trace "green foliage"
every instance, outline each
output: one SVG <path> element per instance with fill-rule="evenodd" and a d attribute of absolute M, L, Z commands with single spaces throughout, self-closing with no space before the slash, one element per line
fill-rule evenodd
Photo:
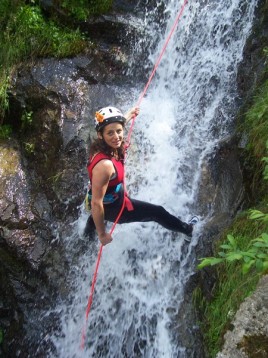
<path fill-rule="evenodd" d="M 201 313 L 201 327 L 204 337 L 204 342 L 208 352 L 208 356 L 214 358 L 221 348 L 223 340 L 223 335 L 228 328 L 230 323 L 238 309 L 242 301 L 254 291 L 259 278 L 259 276 L 255 274 L 245 275 L 242 274 L 241 270 L 237 269 L 237 263 L 233 262 L 221 264 L 221 270 L 217 269 L 218 280 L 218 284 L 214 289 L 212 293 L 213 297 L 212 301 L 208 301 L 203 296 L 201 291 L 197 289 L 195 293 L 195 305 Z"/>
<path fill-rule="evenodd" d="M 32 118 L 33 113 L 34 112 L 30 111 L 29 112 L 25 110 L 22 115 L 21 120 L 22 123 L 21 128 L 23 130 L 27 129 L 26 128 L 31 126 L 33 121 L 33 116 Z"/>
<path fill-rule="evenodd" d="M 73 17 L 79 20 L 84 20 L 93 15 L 99 15 L 105 13 L 110 10 L 111 6 L 112 6 L 113 0 L 64 0 L 61 5 L 64 9 L 68 11 Z"/>
<path fill-rule="evenodd" d="M 8 108 L 8 98 L 7 91 L 9 84 L 9 79 L 12 69 L 22 61 L 39 57 L 53 56 L 58 58 L 72 56 L 82 51 L 86 47 L 87 43 L 84 37 L 79 30 L 75 30 L 64 28 L 53 21 L 45 18 L 42 13 L 40 7 L 36 5 L 37 1 L 9 0 L 2 0 L 0 4 L 0 81 L 0 125 L 3 124 L 3 118 L 5 113 Z"/>
<path fill-rule="evenodd" d="M 10 125 L 0 125 L 0 139 L 6 139 L 10 138 L 12 133 L 12 129 Z"/>
<path fill-rule="evenodd" d="M 39 57 L 46 57 L 50 56 L 58 58 L 73 56 L 83 51 L 88 44 L 84 36 L 80 31 L 60 26 L 60 22 L 55 15 L 54 20 L 45 18 L 39 6 L 39 0 L 0 0 L 0 41 L 1 45 L 0 50 L 0 126 L 2 125 L 4 116 L 8 107 L 8 98 L 7 91 L 9 84 L 10 73 L 14 67 L 23 61 Z M 79 20 L 84 20 L 90 16 L 105 13 L 111 8 L 113 0 L 64 0 L 59 2 L 58 6 L 69 16 Z"/>
<path fill-rule="evenodd" d="M 264 174 L 264 179 L 267 180 L 268 180 L 268 157 L 263 157 L 263 159 L 262 159 L 265 164 L 264 171 L 263 176 Z M 266 147 L 268 151 L 268 139 L 266 142 Z"/>
<path fill-rule="evenodd" d="M 62 28 L 57 25 L 53 21 L 44 19 L 41 10 L 38 6 L 25 5 L 18 8 L 17 12 L 10 19 L 3 35 L 3 45 L 6 51 L 1 51 L 0 55 L 1 63 L 7 66 L 31 57 L 42 56 L 49 56 L 62 57 L 69 56 L 82 51 L 85 46 L 85 42 L 83 37 L 79 31 L 73 31 L 66 28 Z"/>
<path fill-rule="evenodd" d="M 239 248 L 236 238 L 230 234 L 226 236 L 228 241 L 218 247 L 222 250 L 217 253 L 219 257 L 215 257 L 201 258 L 201 262 L 198 266 L 199 270 L 207 266 L 213 266 L 220 263 L 227 262 L 240 261 L 243 274 L 248 273 L 250 269 L 254 269 L 261 273 L 268 271 L 268 234 L 265 232 L 260 234 L 257 238 L 250 240 L 248 246 L 244 249 Z M 249 210 L 249 220 L 256 220 L 262 222 L 265 226 L 267 232 L 268 230 L 268 215 L 258 210 Z"/>
<path fill-rule="evenodd" d="M 261 274 L 267 272 L 268 268 L 268 214 L 262 210 L 250 209 L 245 217 L 243 213 L 238 217 L 233 226 L 232 232 L 227 235 L 227 241 L 219 243 L 215 249 L 219 256 L 213 257 L 203 258 L 198 266 L 199 269 L 209 266 L 214 266 L 217 272 L 218 280 L 213 292 L 213 299 L 208 303 L 199 291 L 195 295 L 195 304 L 200 310 L 202 317 L 201 325 L 203 332 L 206 346 L 209 352 L 209 357 L 215 357 L 221 347 L 224 332 L 227 330 L 230 322 L 242 301 L 253 292 Z M 267 177 L 267 156 L 262 159 L 266 164 L 263 172 L 265 180 Z M 268 151 L 268 141 L 266 141 L 266 148 Z"/>
<path fill-rule="evenodd" d="M 24 144 L 25 151 L 29 154 L 30 154 L 34 153 L 35 149 L 35 144 L 26 142 L 22 144 Z"/>
<path fill-rule="evenodd" d="M 247 133 L 249 137 L 248 144 L 248 148 L 252 151 L 254 156 L 260 159 L 265 155 L 266 149 L 266 141 L 268 137 L 268 124 L 267 120 L 268 112 L 268 82 L 267 80 L 259 90 L 255 98 L 254 103 L 248 111 L 245 116 L 244 129 Z"/>
<path fill-rule="evenodd" d="M 248 187 L 247 191 L 252 191 L 252 195 L 251 199 L 255 201 L 254 206 L 258 200 L 268 201 L 268 182 L 263 180 L 263 170 L 266 164 L 266 171 L 268 171 L 266 153 L 266 143 L 268 136 L 268 123 L 267 119 L 268 111 L 268 79 L 256 90 L 255 96 L 252 100 L 253 104 L 241 118 L 241 122 L 238 130 L 243 133 L 243 137 L 248 141 L 245 149 L 243 152 L 244 163 L 246 183 Z M 267 172 L 264 177 L 268 177 Z"/>
<path fill-rule="evenodd" d="M 243 274 L 249 273 L 249 270 L 253 268 L 262 273 L 268 270 L 268 233 L 262 233 L 258 238 L 251 240 L 247 249 L 246 250 L 242 250 L 238 248 L 235 238 L 231 235 L 227 235 L 228 242 L 219 246 L 221 247 L 219 248 L 224 249 L 217 254 L 221 257 L 212 257 L 201 259 L 202 261 L 198 266 L 199 270 L 207 266 L 212 266 L 220 263 L 227 262 L 240 261 L 242 262 L 241 267 Z M 268 223 L 268 215 L 263 213 L 256 210 L 252 210 L 249 219 L 267 221 Z"/>
<path fill-rule="evenodd" d="M 1 64 L 0 66 L 0 129 L 2 123 L 1 118 L 3 118 L 6 110 L 8 109 L 9 105 L 7 91 L 9 84 L 9 76 L 3 71 L 1 74 Z"/>
<path fill-rule="evenodd" d="M 90 15 L 98 15 L 104 13 L 106 13 L 109 9 L 110 11 L 111 5 L 112 7 L 113 0 L 105 0 L 99 1 L 93 0 L 89 0 L 88 2 L 90 10 Z"/>
<path fill-rule="evenodd" d="M 242 261 L 242 272 L 247 274 L 250 269 L 255 268 L 259 272 L 264 272 L 268 270 L 268 214 L 264 213 L 259 210 L 255 210 L 251 209 L 249 212 L 249 220 L 255 220 L 259 221 L 263 223 L 266 231 L 262 233 L 255 239 L 251 239 L 248 246 L 245 250 L 241 250 L 237 244 L 235 237 L 229 234 L 227 237 L 228 242 L 221 245 L 220 246 L 221 251 L 218 252 L 218 257 L 200 258 L 201 262 L 198 266 L 199 270 L 207 266 L 212 266 L 223 262 Z M 266 164 L 264 171 L 264 178 L 268 179 L 267 178 L 267 168 L 268 164 Z M 264 156 L 263 160 L 268 163 L 268 158 Z M 268 151 L 268 141 L 266 141 L 266 148 Z"/>
<path fill-rule="evenodd" d="M 217 258 L 220 259 L 221 264 L 219 266 L 215 260 L 213 268 L 217 278 L 217 282 L 212 291 L 210 300 L 204 298 L 200 290 L 195 293 L 195 305 L 201 315 L 201 327 L 203 332 L 205 343 L 209 353 L 209 357 L 215 357 L 217 352 L 222 348 L 223 336 L 242 301 L 253 292 L 259 279 L 260 274 L 252 267 L 249 273 L 244 273 L 241 268 L 242 259 L 239 260 L 240 256 L 248 250 L 252 237 L 259 237 L 265 229 L 266 224 L 261 220 L 249 220 L 249 215 L 245 213 L 241 213 L 235 221 L 225 241 L 217 242 L 215 245 L 214 251 L 219 253 Z M 234 252 L 234 255 L 230 255 L 228 260 L 223 257 L 229 250 Z"/>

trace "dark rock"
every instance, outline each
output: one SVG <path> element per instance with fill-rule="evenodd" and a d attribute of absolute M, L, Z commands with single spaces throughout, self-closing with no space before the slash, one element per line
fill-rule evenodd
<path fill-rule="evenodd" d="M 239 151 L 237 148 L 237 138 L 228 138 L 225 140 L 218 144 L 213 153 L 213 157 L 205 158 L 202 167 L 201 183 L 197 201 L 199 204 L 201 212 L 207 215 L 213 215 L 217 212 L 217 215 L 226 214 L 225 218 L 226 226 L 229 224 L 230 220 L 241 207 L 244 196 L 244 189 L 242 172 L 239 161 Z M 225 224 L 222 222 L 221 226 Z M 213 207 L 213 213 L 211 211 Z"/>
<path fill-rule="evenodd" d="M 240 95 L 243 99 L 243 103 L 247 103 L 256 89 L 256 87 L 260 85 L 267 76 L 266 65 L 267 54 L 265 54 L 264 50 L 267 45 L 268 39 L 268 10 L 267 1 L 261 0 L 256 11 L 256 19 L 259 19 L 255 23 L 253 27 L 252 33 L 248 40 L 244 50 L 243 59 L 240 64 L 238 73 L 237 78 L 238 87 Z"/>

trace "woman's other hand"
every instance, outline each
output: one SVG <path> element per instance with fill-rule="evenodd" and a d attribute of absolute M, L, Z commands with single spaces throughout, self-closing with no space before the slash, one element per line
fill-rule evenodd
<path fill-rule="evenodd" d="M 125 115 L 125 117 L 128 123 L 129 120 L 130 122 L 130 120 L 138 115 L 139 115 L 140 109 L 139 107 L 134 107 L 128 111 Z"/>
<path fill-rule="evenodd" d="M 104 233 L 100 235 L 99 234 L 99 239 L 102 245 L 104 246 L 112 242 L 113 238 L 112 237 L 109 233 Z"/>

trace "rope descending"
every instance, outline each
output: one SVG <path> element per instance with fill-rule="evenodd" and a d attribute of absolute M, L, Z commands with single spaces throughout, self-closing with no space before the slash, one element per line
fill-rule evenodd
<path fill-rule="evenodd" d="M 179 21 L 182 16 L 183 12 L 188 0 L 184 0 L 184 2 L 179 12 L 169 33 L 166 39 L 163 47 L 158 58 L 157 59 L 155 65 L 143 90 L 137 102 L 137 107 L 139 107 L 150 85 L 158 67 L 165 52 L 168 44 L 176 28 Z M 103 247 L 103 245 L 101 244 L 98 255 L 95 269 L 91 286 L 90 292 L 86 309 L 85 320 L 84 326 L 82 332 L 81 349 L 84 349 L 85 343 L 86 326 L 91 307 L 93 300 L 94 290 L 97 278 L 97 275 L 100 263 Z M 131 136 L 133 131 L 134 125 L 136 119 L 136 115 L 132 119 L 126 142 L 125 151 L 130 145 Z M 109 233 L 112 234 L 121 216 L 125 206 L 126 199 L 124 195 L 124 200 L 120 211 Z M 124 188 L 125 186 L 125 177 L 124 179 Z"/>

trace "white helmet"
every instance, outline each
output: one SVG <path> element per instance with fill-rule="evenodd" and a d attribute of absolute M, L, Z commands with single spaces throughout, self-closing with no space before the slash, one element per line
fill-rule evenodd
<path fill-rule="evenodd" d="M 106 125 L 111 123 L 118 122 L 124 125 L 126 121 L 121 111 L 118 109 L 114 107 L 104 107 L 96 112 L 95 117 L 95 127 L 96 131 L 100 131 Z"/>

